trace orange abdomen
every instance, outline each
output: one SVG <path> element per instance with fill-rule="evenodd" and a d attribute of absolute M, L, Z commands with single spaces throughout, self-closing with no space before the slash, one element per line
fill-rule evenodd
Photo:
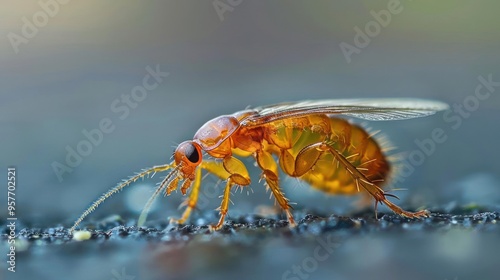
<path fill-rule="evenodd" d="M 379 144 L 364 128 L 339 118 L 332 118 L 325 115 L 314 115 L 281 122 L 276 122 L 265 127 L 264 139 L 268 141 L 264 148 L 281 158 L 285 151 L 295 158 L 303 148 L 313 143 L 326 142 L 335 149 L 372 182 L 376 182 L 380 186 L 387 177 L 390 171 L 390 165 Z M 316 161 L 313 167 L 299 178 L 307 182 L 313 187 L 331 194 L 354 194 L 358 192 L 358 187 L 348 170 L 329 153 L 322 153 Z M 281 169 L 290 176 L 299 176 L 288 168 L 284 168 L 286 164 L 280 159 Z"/>

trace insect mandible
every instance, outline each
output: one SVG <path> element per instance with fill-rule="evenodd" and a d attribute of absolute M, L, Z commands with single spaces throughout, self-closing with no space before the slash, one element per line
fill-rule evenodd
<path fill-rule="evenodd" d="M 407 212 L 386 198 L 395 196 L 381 189 L 391 172 L 391 165 L 378 142 L 364 128 L 339 117 L 343 116 L 375 121 L 400 120 L 427 116 L 448 108 L 447 104 L 438 101 L 404 98 L 385 98 L 383 99 L 344 99 L 316 100 L 284 103 L 243 110 L 230 115 L 219 116 L 205 123 L 195 134 L 193 139 L 180 143 L 175 150 L 172 162 L 145 169 L 105 193 L 92 204 L 76 221 L 70 231 L 73 232 L 78 225 L 107 198 L 139 179 L 158 172 L 170 171 L 155 190 L 143 209 L 138 221 L 138 227 L 144 223 L 151 204 L 160 193 L 170 194 L 180 186 L 180 190 L 184 196 L 191 190 L 185 202 L 186 208 L 180 218 L 170 220 L 180 224 L 187 221 L 192 211 L 196 207 L 202 179 L 202 171 L 206 171 L 225 181 L 225 185 L 220 208 L 220 218 L 217 224 L 209 226 L 214 230 L 221 229 L 228 211 L 231 189 L 236 186 L 247 187 L 252 183 L 246 167 L 237 157 L 253 157 L 262 172 L 262 177 L 281 208 L 286 214 L 290 226 L 296 225 L 289 201 L 285 196 L 279 184 L 279 169 L 288 176 L 295 177 L 307 182 L 313 187 L 329 194 L 355 194 L 364 190 L 375 199 L 375 214 L 378 203 L 383 203 L 396 213 L 404 217 L 413 218 L 426 217 L 430 213 L 426 210 Z"/>

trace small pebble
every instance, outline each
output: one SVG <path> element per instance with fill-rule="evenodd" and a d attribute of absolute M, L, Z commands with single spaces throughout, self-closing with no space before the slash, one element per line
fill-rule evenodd
<path fill-rule="evenodd" d="M 75 231 L 73 234 L 73 240 L 78 241 L 82 241 L 87 240 L 91 238 L 91 232 L 83 230 L 84 231 Z"/>

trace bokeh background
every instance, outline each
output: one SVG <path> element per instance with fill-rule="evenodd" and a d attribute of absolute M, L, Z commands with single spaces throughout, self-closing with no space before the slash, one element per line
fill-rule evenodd
<path fill-rule="evenodd" d="M 36 31 L 18 45 L 12 44 L 12 34 L 23 36 L 23 26 L 44 19 L 37 17 L 43 9 L 37 1 L 3 1 L 0 5 L 0 159 L 2 168 L 18 167 L 17 217 L 30 226 L 46 227 L 61 224 L 68 226 L 97 196 L 124 178 L 145 167 L 168 162 L 176 144 L 190 138 L 205 121 L 222 114 L 229 114 L 247 107 L 297 100 L 327 98 L 400 97 L 430 98 L 459 105 L 473 96 L 481 75 L 500 82 L 500 39 L 497 1 L 400 1 L 399 10 L 370 42 L 347 60 L 340 47 L 341 42 L 353 45 L 357 26 L 363 30 L 374 18 L 371 12 L 386 10 L 392 1 L 212 1 L 70 1 L 66 4 L 43 0 L 54 12 L 46 24 L 35 24 Z M 495 208 L 500 204 L 498 151 L 500 92 L 498 85 L 493 93 L 455 127 L 440 114 L 426 118 L 404 121 L 367 123 L 375 130 L 381 129 L 403 153 L 419 149 L 414 140 L 429 138 L 434 128 L 442 128 L 448 137 L 415 171 L 396 187 L 409 190 L 396 192 L 408 207 L 443 208 L 474 203 Z M 392 239 L 382 235 L 355 238 L 341 250 L 345 256 L 322 264 L 311 280 L 327 276 L 346 278 L 361 264 L 360 258 L 371 259 L 366 268 L 354 273 L 353 278 L 374 275 L 385 278 L 395 258 L 400 261 L 394 275 L 417 280 L 425 267 L 412 265 L 425 256 L 435 260 L 446 260 L 444 267 L 427 270 L 426 279 L 451 279 L 472 272 L 459 265 L 479 256 L 479 248 L 487 249 L 486 240 L 499 243 L 496 237 L 479 238 L 472 232 L 458 232 L 448 238 L 409 236 Z M 113 279 L 112 269 L 137 265 L 133 257 L 107 256 L 108 264 L 97 255 L 78 260 L 79 270 L 62 269 L 68 263 L 61 255 L 49 260 L 30 255 L 18 260 L 20 272 L 7 278 L 37 275 L 42 279 L 86 279 L 95 272 L 95 279 Z M 222 277 L 234 270 L 250 269 L 258 275 L 280 280 L 284 269 L 311 253 L 308 246 L 287 247 L 278 241 L 257 254 L 243 252 L 230 269 L 200 265 L 188 275 Z M 283 179 L 284 188 L 291 200 L 306 208 L 326 213 L 345 214 L 353 210 L 352 198 L 327 197 L 293 180 Z M 65 163 L 67 145 L 74 149 L 85 137 L 81 131 L 97 129 L 102 118 L 110 118 L 115 128 L 76 166 L 59 180 L 53 169 L 53 162 Z M 137 215 L 159 177 L 138 184 L 111 199 L 89 218 L 98 219 L 114 214 Z M 170 74 L 122 120 L 110 106 L 143 82 L 147 67 L 157 68 Z M 259 172 L 246 160 L 254 179 L 252 195 L 234 194 L 231 215 L 258 211 L 257 206 L 274 204 L 257 181 Z M 182 213 L 176 208 L 183 199 L 179 193 L 156 202 L 151 218 L 162 219 Z M 426 239 L 439 244 L 450 238 L 466 244 L 466 249 L 441 253 L 455 243 L 438 249 Z M 421 254 L 419 259 L 408 249 L 399 257 L 397 249 L 416 240 L 424 245 L 416 246 Z M 220 203 L 216 197 L 209 195 L 201 210 L 211 211 Z M 272 263 L 276 255 L 287 255 L 278 263 Z M 205 182 L 214 189 L 215 180 L 208 177 Z M 0 182 L 6 182 L 6 170 L 0 173 Z M 385 268 L 377 274 L 368 268 Z M 6 211 L 0 210 L 2 221 L 6 219 Z M 129 245 L 140 251 L 141 245 Z"/>

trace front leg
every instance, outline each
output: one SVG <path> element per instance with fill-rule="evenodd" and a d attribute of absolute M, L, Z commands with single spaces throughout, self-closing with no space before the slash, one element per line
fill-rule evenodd
<path fill-rule="evenodd" d="M 177 219 L 173 218 L 170 219 L 170 223 L 183 224 L 188 220 L 192 211 L 196 206 L 198 199 L 202 176 L 201 175 L 202 171 L 202 167 L 198 167 L 195 172 L 195 179 L 193 185 L 193 187 L 190 193 L 188 198 L 184 201 L 182 205 L 186 205 L 186 208 L 183 213 L 181 217 L 182 218 Z M 185 189 L 186 189 L 190 186 L 186 186 Z M 185 191 L 183 191 L 183 194 L 185 194 Z"/>
<path fill-rule="evenodd" d="M 230 193 L 231 189 L 234 185 L 245 186 L 249 185 L 251 181 L 248 172 L 246 168 L 242 162 L 236 158 L 230 156 L 225 158 L 221 164 L 211 164 L 209 168 L 211 173 L 215 174 L 220 177 L 221 175 L 228 174 L 227 181 L 224 192 L 220 207 L 218 209 L 220 212 L 220 219 L 216 225 L 211 225 L 210 228 L 212 230 L 216 230 L 220 229 L 223 225 L 226 216 L 228 211 L 228 206 L 230 199 Z"/>

